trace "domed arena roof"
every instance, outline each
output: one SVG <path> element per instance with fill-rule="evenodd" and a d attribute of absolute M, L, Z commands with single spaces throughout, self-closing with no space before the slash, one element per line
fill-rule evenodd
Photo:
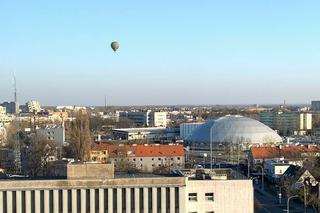
<path fill-rule="evenodd" d="M 237 115 L 229 115 L 220 118 L 216 120 L 210 120 L 205 123 L 194 130 L 191 134 L 187 139 L 187 141 L 198 142 L 209 142 L 211 141 L 217 143 L 240 143 L 255 144 L 274 143 L 281 142 L 282 138 L 273 130 L 264 124 L 256 120 L 250 118 Z M 211 137 L 209 136 L 211 132 Z"/>

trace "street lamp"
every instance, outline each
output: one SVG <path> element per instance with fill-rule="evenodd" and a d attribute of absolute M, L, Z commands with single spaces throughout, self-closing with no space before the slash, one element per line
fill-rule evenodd
<path fill-rule="evenodd" d="M 261 165 L 257 165 L 255 166 L 261 168 L 262 174 L 262 188 L 264 191 L 264 169 Z"/>
<path fill-rule="evenodd" d="M 207 153 L 203 153 L 203 166 L 205 170 L 205 158 L 207 157 Z"/>
<path fill-rule="evenodd" d="M 306 213 L 307 207 L 307 199 L 306 201 L 307 197 L 307 193 L 306 186 L 304 182 L 299 182 L 297 183 L 303 186 L 304 194 L 304 213 Z"/>
<path fill-rule="evenodd" d="M 281 186 L 279 186 L 279 195 L 278 193 L 279 199 L 279 205 L 281 205 L 282 197 Z"/>
<path fill-rule="evenodd" d="M 287 213 L 289 213 L 290 209 L 289 203 L 290 205 L 290 199 L 298 197 L 298 195 L 294 195 L 294 196 L 289 197 L 287 201 Z"/>

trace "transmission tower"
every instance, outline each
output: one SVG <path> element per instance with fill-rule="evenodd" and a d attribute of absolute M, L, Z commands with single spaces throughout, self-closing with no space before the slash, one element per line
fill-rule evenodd
<path fill-rule="evenodd" d="M 16 78 L 14 74 L 13 78 L 14 82 L 14 95 L 15 113 L 15 121 L 17 129 L 15 140 L 14 157 L 14 169 L 16 174 L 22 173 L 21 172 L 21 160 L 20 143 L 20 137 L 19 132 L 20 132 L 18 116 L 19 114 L 19 110 L 17 98 L 17 91 Z"/>

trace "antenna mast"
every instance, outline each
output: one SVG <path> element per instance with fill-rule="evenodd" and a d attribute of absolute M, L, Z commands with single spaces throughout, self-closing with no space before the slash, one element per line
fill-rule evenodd
<path fill-rule="evenodd" d="M 17 91 L 16 78 L 14 74 L 13 78 L 14 82 L 14 101 L 15 107 L 14 105 L 15 111 L 15 120 L 17 129 L 15 141 L 14 156 L 14 169 L 16 174 L 21 173 L 21 158 L 20 145 L 19 124 L 18 117 L 19 113 L 19 109 L 17 99 Z"/>

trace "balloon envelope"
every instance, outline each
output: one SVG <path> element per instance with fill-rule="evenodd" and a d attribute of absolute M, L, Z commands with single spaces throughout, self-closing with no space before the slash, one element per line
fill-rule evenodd
<path fill-rule="evenodd" d="M 115 53 L 119 47 L 120 46 L 118 42 L 115 41 L 111 43 L 111 48 L 112 48 Z"/>

